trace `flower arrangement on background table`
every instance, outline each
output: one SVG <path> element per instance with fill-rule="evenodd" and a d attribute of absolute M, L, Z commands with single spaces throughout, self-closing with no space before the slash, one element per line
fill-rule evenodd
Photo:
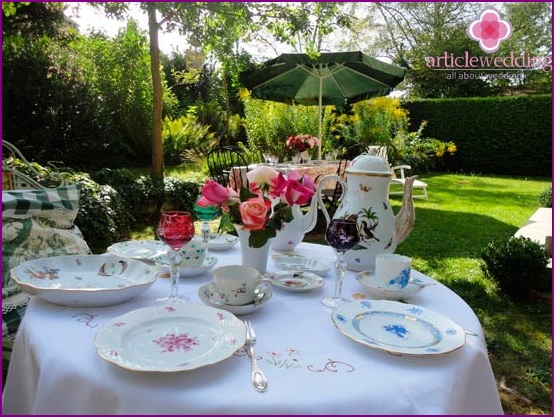
<path fill-rule="evenodd" d="M 295 136 L 291 136 L 287 139 L 286 144 L 292 155 L 301 154 L 309 151 L 315 147 L 319 145 L 319 138 L 315 137 L 308 134 L 300 134 Z M 303 159 L 307 159 L 304 156 Z"/>
<path fill-rule="evenodd" d="M 203 206 L 215 205 L 222 208 L 222 216 L 220 226 L 220 231 L 232 231 L 237 225 L 250 232 L 249 243 L 250 247 L 258 248 L 263 246 L 272 238 L 276 236 L 276 232 L 282 228 L 283 224 L 292 221 L 293 217 L 291 206 L 296 204 L 301 205 L 308 203 L 315 192 L 315 183 L 309 175 L 302 175 L 296 171 L 291 171 L 287 176 L 267 166 L 260 166 L 247 173 L 248 187 L 242 186 L 239 193 L 229 187 L 225 187 L 213 180 L 207 180 L 202 188 L 201 197 L 196 204 Z"/>

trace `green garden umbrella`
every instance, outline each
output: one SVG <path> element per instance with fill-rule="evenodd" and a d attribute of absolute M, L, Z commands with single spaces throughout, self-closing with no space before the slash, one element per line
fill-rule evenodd
<path fill-rule="evenodd" d="M 249 89 L 253 98 L 281 102 L 290 104 L 319 105 L 319 135 L 320 143 L 317 156 L 321 159 L 322 105 L 335 105 L 340 106 L 379 96 L 385 96 L 404 79 L 405 69 L 384 62 L 358 51 L 352 52 L 321 53 L 318 58 L 312 59 L 306 54 L 283 54 L 273 59 L 267 61 L 254 68 L 241 72 L 240 77 L 241 83 Z"/>

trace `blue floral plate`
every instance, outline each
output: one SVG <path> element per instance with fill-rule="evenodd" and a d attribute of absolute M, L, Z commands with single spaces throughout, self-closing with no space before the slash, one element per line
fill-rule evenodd
<path fill-rule="evenodd" d="M 466 334 L 463 328 L 444 316 L 419 306 L 401 303 L 396 301 L 382 300 L 369 301 L 364 299 L 342 304 L 333 311 L 332 320 L 339 331 L 348 337 L 368 347 L 384 350 L 392 354 L 407 355 L 432 355 L 443 354 L 461 348 L 465 343 Z"/>

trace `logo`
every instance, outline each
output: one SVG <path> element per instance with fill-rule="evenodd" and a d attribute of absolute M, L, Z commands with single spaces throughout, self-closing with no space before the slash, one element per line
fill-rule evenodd
<path fill-rule="evenodd" d="M 498 11 L 493 8 L 489 7 L 482 10 L 479 19 L 476 20 L 470 23 L 467 28 L 467 33 L 470 38 L 479 42 L 480 49 L 489 54 L 498 50 L 501 42 L 510 38 L 512 34 L 512 25 L 507 21 L 501 19 Z"/>

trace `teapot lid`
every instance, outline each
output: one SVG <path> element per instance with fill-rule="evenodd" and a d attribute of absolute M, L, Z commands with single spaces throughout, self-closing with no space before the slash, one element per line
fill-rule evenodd
<path fill-rule="evenodd" d="M 352 160 L 352 161 L 346 170 L 346 173 L 362 174 L 372 174 L 382 176 L 392 176 L 392 172 L 387 161 L 377 155 L 361 154 Z"/>

